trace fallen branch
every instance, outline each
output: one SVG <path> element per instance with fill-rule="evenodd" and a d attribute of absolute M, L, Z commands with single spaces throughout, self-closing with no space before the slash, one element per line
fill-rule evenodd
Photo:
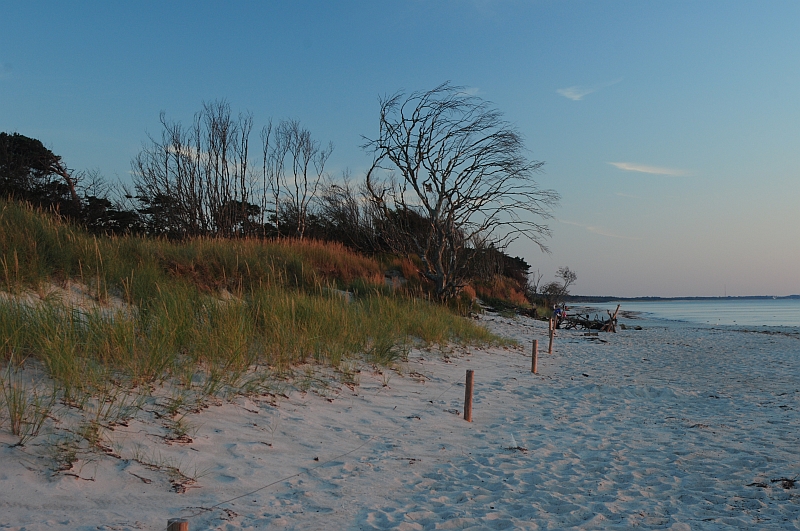
<path fill-rule="evenodd" d="M 601 320 L 596 318 L 593 320 L 588 319 L 588 313 L 585 319 L 579 315 L 565 318 L 563 327 L 567 329 L 572 329 L 581 328 L 587 330 L 596 330 L 604 332 L 612 332 L 616 333 L 617 317 L 620 308 L 619 304 L 613 314 L 607 310 L 609 318 L 608 320 Z"/>

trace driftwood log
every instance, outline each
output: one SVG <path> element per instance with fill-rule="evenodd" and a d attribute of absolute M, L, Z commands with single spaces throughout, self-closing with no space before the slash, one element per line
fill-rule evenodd
<path fill-rule="evenodd" d="M 607 313 L 609 317 L 607 320 L 600 320 L 596 316 L 594 320 L 590 320 L 588 317 L 584 318 L 579 315 L 566 317 L 562 326 L 567 329 L 573 329 L 580 328 L 590 330 L 597 330 L 605 332 L 612 332 L 616 333 L 617 321 L 617 316 L 620 308 L 619 304 L 613 314 L 607 309 Z"/>

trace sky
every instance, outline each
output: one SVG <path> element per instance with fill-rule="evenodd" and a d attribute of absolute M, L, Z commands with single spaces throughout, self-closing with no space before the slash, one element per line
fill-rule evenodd
<path fill-rule="evenodd" d="M 449 0 L 238 2 L 49 2 L 1 0 L 0 5 L 0 129 L 39 139 L 74 170 L 96 170 L 110 179 L 130 182 L 130 162 L 150 135 L 160 135 L 159 113 L 188 124 L 205 101 L 227 99 L 233 110 L 253 113 L 256 131 L 270 119 L 297 119 L 322 143 L 333 142 L 335 149 L 327 167 L 335 175 L 348 168 L 354 179 L 361 178 L 372 159 L 360 146 L 378 131 L 379 98 L 400 91 L 428 90 L 447 80 L 492 103 L 524 136 L 528 157 L 547 163 L 537 180 L 541 187 L 555 189 L 562 197 L 550 221 L 549 255 L 523 240 L 513 244 L 508 253 L 523 257 L 549 281 L 560 266 L 568 266 L 579 276 L 571 292 L 584 295 L 657 296 L 790 295 L 800 290 L 800 2 L 679 1 Z"/>

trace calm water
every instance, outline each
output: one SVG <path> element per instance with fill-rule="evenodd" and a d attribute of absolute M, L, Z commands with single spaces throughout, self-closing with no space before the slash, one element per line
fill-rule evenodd
<path fill-rule="evenodd" d="M 730 299 L 721 299 L 717 300 L 620 301 L 622 310 L 641 312 L 645 317 L 714 325 L 771 326 L 783 326 L 800 327 L 800 299 L 762 299 L 752 300 Z M 591 306 L 603 309 L 609 308 L 613 311 L 617 303 L 591 304 Z"/>

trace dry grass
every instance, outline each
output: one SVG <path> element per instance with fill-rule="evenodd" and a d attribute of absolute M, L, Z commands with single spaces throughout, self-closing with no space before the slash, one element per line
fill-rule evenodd
<path fill-rule="evenodd" d="M 490 280 L 474 283 L 474 289 L 477 296 L 486 301 L 493 300 L 499 300 L 519 306 L 524 307 L 529 307 L 530 305 L 521 288 L 515 281 L 506 277 L 496 276 Z"/>
<path fill-rule="evenodd" d="M 451 342 L 488 344 L 503 341 L 442 307 L 411 296 L 408 290 L 387 288 L 380 263 L 336 245 L 315 242 L 199 239 L 179 243 L 135 237 L 98 238 L 20 205 L 0 202 L 0 265 L 4 295 L 0 294 L 0 367 L 4 367 L 0 428 L 8 427 L 23 443 L 40 432 L 55 401 L 82 412 L 78 432 L 92 448 L 100 444 L 105 429 L 120 419 L 134 416 L 153 389 L 166 388 L 180 393 L 175 414 L 208 397 L 265 391 L 275 384 L 274 377 L 304 363 L 335 367 L 346 379 L 355 361 L 391 365 L 404 357 L 412 345 L 431 346 Z M 28 366 L 52 378 L 56 385 L 46 394 L 39 385 L 23 383 L 14 376 Z M 83 287 L 84 300 L 68 299 L 75 285 Z"/>

